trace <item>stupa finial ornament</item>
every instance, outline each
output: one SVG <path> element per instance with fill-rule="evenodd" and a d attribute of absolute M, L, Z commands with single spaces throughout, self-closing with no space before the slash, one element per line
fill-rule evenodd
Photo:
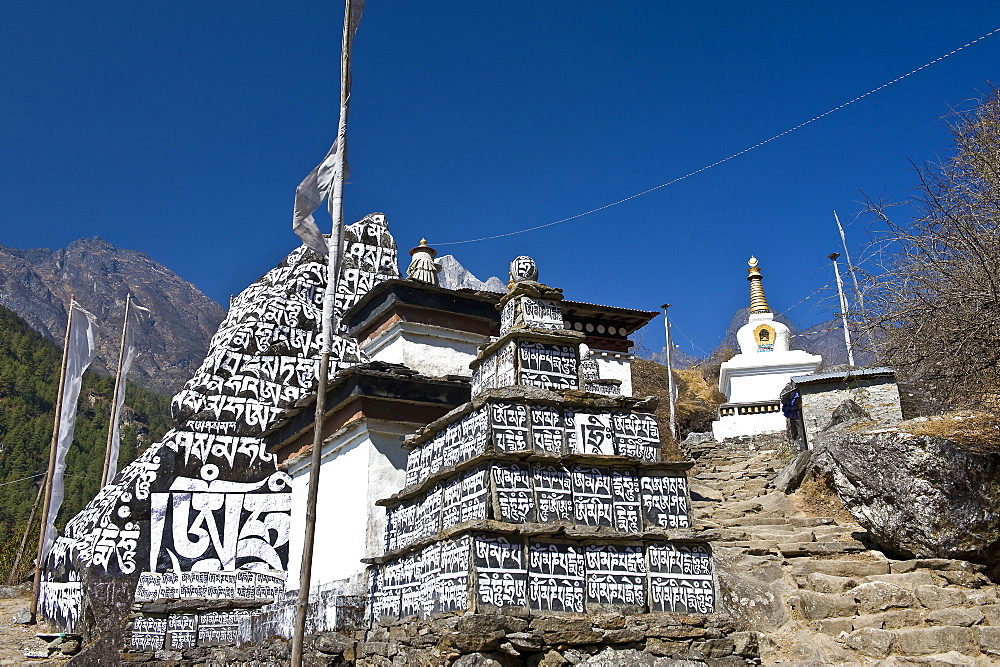
<path fill-rule="evenodd" d="M 762 275 L 758 265 L 759 263 L 756 257 L 752 256 L 748 262 L 749 267 L 748 272 L 748 281 L 750 281 L 750 315 L 759 314 L 771 312 L 767 303 L 762 284 Z"/>
<path fill-rule="evenodd" d="M 407 277 L 418 282 L 437 286 L 439 284 L 437 274 L 441 269 L 441 265 L 433 261 L 437 254 L 436 250 L 427 245 L 426 239 L 422 238 L 419 245 L 408 252 L 412 258 L 411 263 L 407 270 Z"/>
<path fill-rule="evenodd" d="M 525 256 L 520 256 L 511 261 L 509 270 L 510 280 L 509 287 L 516 283 L 526 281 L 537 281 L 538 277 L 538 271 L 536 263 L 531 257 Z"/>

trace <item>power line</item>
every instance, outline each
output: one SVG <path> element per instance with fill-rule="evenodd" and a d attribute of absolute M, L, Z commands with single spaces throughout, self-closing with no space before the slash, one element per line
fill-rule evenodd
<path fill-rule="evenodd" d="M 0 486 L 4 486 L 21 482 L 29 480 L 45 475 L 47 473 L 43 472 L 27 477 L 23 478 L 2 483 L 0 483 Z"/>
<path fill-rule="evenodd" d="M 46 474 L 45 471 L 31 476 L 6 482 L 0 483 L 0 487 L 25 481 L 37 478 Z M 64 478 L 72 478 L 90 480 L 94 479 L 94 475 L 72 475 L 64 474 Z"/>
<path fill-rule="evenodd" d="M 515 231 L 462 241 L 434 242 L 433 246 L 453 245 L 486 241 L 525 233 L 571 221 L 614 207 L 668 186 L 672 185 L 732 160 L 787 135 L 888 87 L 941 61 L 999 32 L 999 27 L 955 49 L 844 103 L 771 137 L 705 166 L 664 183 L 608 204 L 565 218 L 551 222 Z"/>

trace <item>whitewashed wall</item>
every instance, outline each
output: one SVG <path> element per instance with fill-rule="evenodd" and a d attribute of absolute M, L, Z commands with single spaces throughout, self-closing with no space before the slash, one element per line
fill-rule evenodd
<path fill-rule="evenodd" d="M 424 375 L 435 377 L 451 375 L 471 376 L 470 362 L 475 358 L 479 346 L 488 341 L 485 336 L 414 322 L 397 322 L 374 339 L 363 345 L 364 352 L 373 360 L 402 364 Z"/>
<path fill-rule="evenodd" d="M 366 592 L 361 558 L 381 555 L 384 551 L 385 510 L 374 502 L 400 490 L 405 482 L 406 455 L 401 446 L 401 436 L 415 431 L 416 425 L 391 423 L 372 420 L 361 420 L 324 444 L 317 507 L 317 522 L 311 588 L 322 588 L 349 579 L 345 594 L 362 594 Z M 288 469 L 292 479 L 292 511 L 288 586 L 291 590 L 298 585 L 305 528 L 305 509 L 309 483 L 309 457 L 304 457 Z"/>
<path fill-rule="evenodd" d="M 597 361 L 599 376 L 603 379 L 613 379 L 622 381 L 621 388 L 621 396 L 632 396 L 631 362 L 633 355 L 626 353 L 606 351 L 591 349 L 591 358 Z"/>

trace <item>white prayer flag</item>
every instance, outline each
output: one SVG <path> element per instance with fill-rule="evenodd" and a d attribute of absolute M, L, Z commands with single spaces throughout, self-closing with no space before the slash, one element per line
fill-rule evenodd
<path fill-rule="evenodd" d="M 59 419 L 59 432 L 56 447 L 55 463 L 51 480 L 52 488 L 48 514 L 44 526 L 45 534 L 42 552 L 43 559 L 56 541 L 55 520 L 64 497 L 63 477 L 66 465 L 65 458 L 73 439 L 78 399 L 81 388 L 83 374 L 93 359 L 96 351 L 94 341 L 95 316 L 81 307 L 76 301 L 72 300 L 70 305 L 69 334 L 66 355 L 66 367 Z"/>
<path fill-rule="evenodd" d="M 125 396 L 126 378 L 132 364 L 138 355 L 138 350 L 134 340 L 136 327 L 139 323 L 139 315 L 137 311 L 149 313 L 148 309 L 138 305 L 134 302 L 130 302 L 127 317 L 124 324 L 123 337 L 124 341 L 123 345 L 124 353 L 121 366 L 118 375 L 119 386 L 116 391 L 116 402 L 112 409 L 110 424 L 112 431 L 109 448 L 108 483 L 113 479 L 117 470 L 117 464 L 120 447 L 120 418 Z"/>
<path fill-rule="evenodd" d="M 325 200 L 329 201 L 334 181 L 337 176 L 338 165 L 343 165 L 345 181 L 350 172 L 346 158 L 346 141 L 335 140 L 327 154 L 318 166 L 309 173 L 296 189 L 292 228 L 296 235 L 310 248 L 325 258 L 329 255 L 329 244 L 319 229 L 312 215 Z M 360 22 L 365 0 L 351 0 L 349 21 L 348 40 L 352 42 Z M 350 70 L 342 84 L 345 88 L 343 98 L 350 98 Z"/>
<path fill-rule="evenodd" d="M 337 169 L 337 165 L 341 163 L 338 148 L 339 141 L 335 141 L 321 163 L 309 173 L 296 189 L 292 229 L 307 246 L 325 258 L 329 254 L 328 244 L 317 226 L 312 214 L 330 194 Z M 348 172 L 345 159 L 345 179 Z"/>

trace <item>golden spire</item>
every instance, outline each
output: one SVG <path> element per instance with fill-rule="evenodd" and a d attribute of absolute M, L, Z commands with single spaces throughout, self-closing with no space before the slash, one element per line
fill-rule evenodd
<path fill-rule="evenodd" d="M 758 266 L 758 260 L 752 256 L 749 261 L 748 278 L 750 282 L 750 314 L 770 313 L 762 285 L 762 275 Z"/>

